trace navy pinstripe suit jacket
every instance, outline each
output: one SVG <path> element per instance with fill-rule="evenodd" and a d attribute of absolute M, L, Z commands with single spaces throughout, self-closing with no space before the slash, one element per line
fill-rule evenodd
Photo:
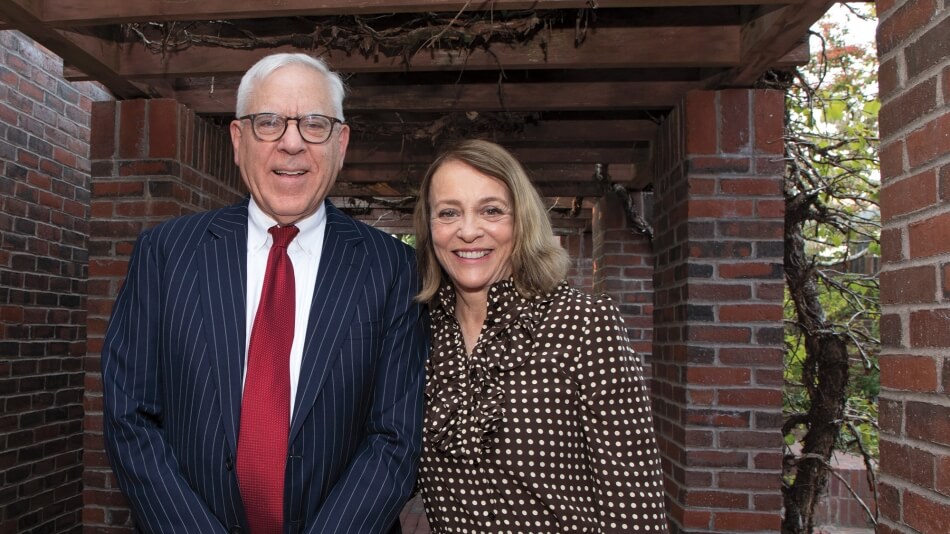
<path fill-rule="evenodd" d="M 105 449 L 140 530 L 150 532 L 189 533 L 248 532 L 234 467 L 240 413 L 245 346 L 247 202 L 224 209 L 178 218 L 141 233 L 132 256 L 128 276 L 115 304 L 102 352 Z M 398 532 L 398 515 L 413 487 L 420 448 L 424 365 L 427 348 L 426 319 L 412 299 L 418 289 L 412 249 L 385 234 L 349 218 L 328 202 L 325 241 L 314 292 L 289 439 L 285 484 L 285 532 L 329 533 Z"/>

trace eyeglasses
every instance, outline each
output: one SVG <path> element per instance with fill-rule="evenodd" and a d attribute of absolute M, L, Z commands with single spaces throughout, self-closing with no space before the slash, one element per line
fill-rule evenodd
<path fill-rule="evenodd" d="M 336 124 L 343 124 L 343 120 L 319 114 L 311 114 L 299 117 L 287 117 L 273 113 L 259 113 L 246 115 L 236 118 L 240 120 L 250 119 L 254 136 L 260 141 L 270 142 L 279 140 L 286 131 L 289 121 L 296 121 L 298 131 L 305 142 L 313 144 L 322 144 L 329 140 Z"/>

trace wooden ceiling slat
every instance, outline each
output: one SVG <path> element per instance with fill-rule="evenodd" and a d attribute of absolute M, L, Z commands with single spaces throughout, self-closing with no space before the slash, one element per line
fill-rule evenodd
<path fill-rule="evenodd" d="M 537 124 L 526 124 L 523 134 L 504 136 L 501 140 L 514 140 L 519 138 L 549 141 L 564 141 L 585 142 L 631 140 L 652 141 L 655 137 L 659 126 L 656 122 L 645 120 L 560 120 L 556 121 L 543 121 Z"/>
<path fill-rule="evenodd" d="M 596 110 L 653 109 L 673 107 L 687 91 L 699 87 L 700 82 L 658 81 L 639 82 L 565 82 L 446 85 L 388 86 L 356 87 L 347 100 L 347 110 L 376 110 L 399 109 L 411 111 L 437 111 L 441 110 L 478 111 Z"/>
<path fill-rule="evenodd" d="M 553 164 L 536 163 L 525 166 L 534 183 L 587 182 L 594 183 L 595 166 L 591 164 Z M 615 182 L 622 183 L 628 183 L 633 181 L 637 175 L 638 165 L 630 164 L 616 164 L 609 166 L 611 179 Z"/>
<path fill-rule="evenodd" d="M 413 183 L 405 182 L 388 182 L 356 183 L 348 179 L 345 169 L 340 175 L 330 192 L 330 196 L 363 198 L 376 197 L 401 197 L 415 195 L 418 189 Z M 535 185 L 542 196 L 558 197 L 599 197 L 604 195 L 600 186 L 592 182 L 576 183 L 540 183 Z"/>
<path fill-rule="evenodd" d="M 598 28 L 589 32 L 583 44 L 576 45 L 576 32 L 572 29 L 543 30 L 533 40 L 517 46 L 500 44 L 465 52 L 428 48 L 419 51 L 409 59 L 408 68 L 404 57 L 382 55 L 365 57 L 359 53 L 348 54 L 339 50 L 314 49 L 313 53 L 324 58 L 336 70 L 347 73 L 411 72 L 544 69 L 604 69 L 656 67 L 734 67 L 740 60 L 740 26 L 648 27 Z M 301 51 L 293 46 L 245 49 L 198 46 L 163 55 L 146 50 L 141 43 L 124 43 L 117 55 L 119 74 L 128 78 L 222 76 L 238 76 L 262 57 L 277 52 Z"/>
<path fill-rule="evenodd" d="M 84 26 L 109 23 L 155 21 L 232 19 L 276 17 L 425 12 L 431 11 L 450 12 L 485 10 L 570 9 L 590 7 L 590 0 L 365 0 L 357 2 L 350 0 L 282 0 L 278 2 L 261 2 L 257 0 L 162 0 L 119 2 L 112 0 L 92 0 L 66 2 L 61 0 L 30 0 L 43 22 L 59 26 L 74 25 Z M 706 0 L 597 0 L 597 8 L 708 6 L 768 4 L 798 4 L 804 0 Z"/>
<path fill-rule="evenodd" d="M 330 192 L 330 196 L 366 198 L 367 197 L 394 197 L 409 196 L 414 194 L 415 187 L 407 182 L 387 182 L 355 183 L 349 179 L 342 170 Z"/>
<path fill-rule="evenodd" d="M 660 82 L 583 82 L 543 83 L 505 83 L 500 86 L 495 84 L 362 86 L 353 88 L 345 103 L 345 109 L 350 115 L 364 111 L 399 110 L 406 112 L 481 111 L 502 111 L 581 110 L 668 109 L 673 107 L 687 91 L 700 87 L 701 82 Z M 234 114 L 235 87 L 214 88 L 210 87 L 199 89 L 195 88 L 178 91 L 176 95 L 180 102 L 199 113 L 216 114 Z"/>
<path fill-rule="evenodd" d="M 496 141 L 507 146 L 523 146 L 527 144 L 535 146 L 546 146 L 565 143 L 604 144 L 631 146 L 637 143 L 648 144 L 654 140 L 658 126 L 655 122 L 646 120 L 594 120 L 546 119 L 538 123 L 526 123 L 520 131 L 494 131 L 492 137 Z M 394 143 L 401 138 L 396 132 L 384 137 L 371 131 L 364 131 L 361 126 L 355 126 L 350 139 L 350 146 L 369 145 L 388 141 Z M 432 137 L 441 132 L 437 129 L 426 130 L 426 124 L 420 123 L 417 131 L 405 130 L 408 136 L 410 131 L 416 140 Z M 375 118 L 359 119 L 366 124 L 381 124 Z M 350 119 L 351 125 L 354 118 L 351 114 Z"/>
<path fill-rule="evenodd" d="M 562 146 L 530 147 L 511 147 L 510 150 L 518 160 L 525 164 L 539 162 L 562 163 L 582 163 L 625 164 L 646 162 L 649 157 L 649 149 Z M 390 163 L 404 163 L 427 164 L 435 158 L 436 154 L 431 148 L 423 150 L 409 148 L 404 150 L 397 148 L 368 146 L 358 143 L 351 143 L 347 151 L 347 157 L 360 162 L 369 164 Z"/>
<path fill-rule="evenodd" d="M 360 210 L 354 210 L 350 212 L 352 216 L 380 230 L 396 235 L 413 233 L 413 223 L 409 212 L 402 212 L 401 216 L 395 215 L 386 217 L 384 209 L 380 208 L 367 213 Z M 558 235 L 573 234 L 585 231 L 589 232 L 591 222 L 589 218 L 573 217 L 560 217 L 552 215 L 551 219 L 553 234 Z"/>
<path fill-rule="evenodd" d="M 413 221 L 411 208 L 391 208 L 377 207 L 367 210 L 361 203 L 356 206 L 346 203 L 351 197 L 331 197 L 332 201 L 345 212 L 374 227 L 392 234 L 413 234 Z M 550 212 L 552 227 L 556 234 L 571 234 L 590 230 L 591 218 L 589 209 L 584 209 L 574 216 L 565 215 L 555 212 Z"/>
<path fill-rule="evenodd" d="M 793 68 L 807 64 L 811 58 L 811 53 L 809 44 L 807 40 L 803 40 L 789 52 L 776 61 L 770 68 L 785 69 Z"/>
<path fill-rule="evenodd" d="M 419 182 L 428 168 L 430 161 L 406 164 L 392 163 L 381 164 L 364 162 L 350 163 L 352 152 L 347 153 L 347 162 L 341 172 L 341 177 L 345 177 L 346 181 L 357 183 L 391 182 L 396 183 L 407 181 Z M 592 163 L 541 163 L 525 162 L 524 167 L 535 183 L 552 183 L 593 182 L 595 167 Z M 633 181 L 636 175 L 634 165 L 617 164 L 609 166 L 609 173 L 612 181 L 619 183 L 627 183 Z"/>

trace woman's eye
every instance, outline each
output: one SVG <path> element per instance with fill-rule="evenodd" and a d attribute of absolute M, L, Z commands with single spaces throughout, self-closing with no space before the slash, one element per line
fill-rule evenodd
<path fill-rule="evenodd" d="M 507 213 L 501 208 L 496 206 L 487 206 L 482 211 L 483 216 L 491 218 L 497 218 L 502 216 Z"/>
<path fill-rule="evenodd" d="M 454 210 L 442 210 L 437 213 L 437 217 L 441 219 L 453 218 L 458 216 L 458 212 Z"/>

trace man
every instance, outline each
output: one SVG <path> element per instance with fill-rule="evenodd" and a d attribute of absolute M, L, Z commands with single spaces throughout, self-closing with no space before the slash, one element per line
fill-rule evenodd
<path fill-rule="evenodd" d="M 242 78 L 237 97 L 237 119 L 230 124 L 235 159 L 251 198 L 233 207 L 178 218 L 143 233 L 136 244 L 126 281 L 118 296 L 102 352 L 106 451 L 139 528 L 148 532 L 352 533 L 398 531 L 398 516 L 413 487 L 420 445 L 426 331 L 419 306 L 413 302 L 418 283 L 411 249 L 391 237 L 347 217 L 325 199 L 342 165 L 350 131 L 342 119 L 343 83 L 320 61 L 301 54 L 276 54 L 262 59 Z"/>

